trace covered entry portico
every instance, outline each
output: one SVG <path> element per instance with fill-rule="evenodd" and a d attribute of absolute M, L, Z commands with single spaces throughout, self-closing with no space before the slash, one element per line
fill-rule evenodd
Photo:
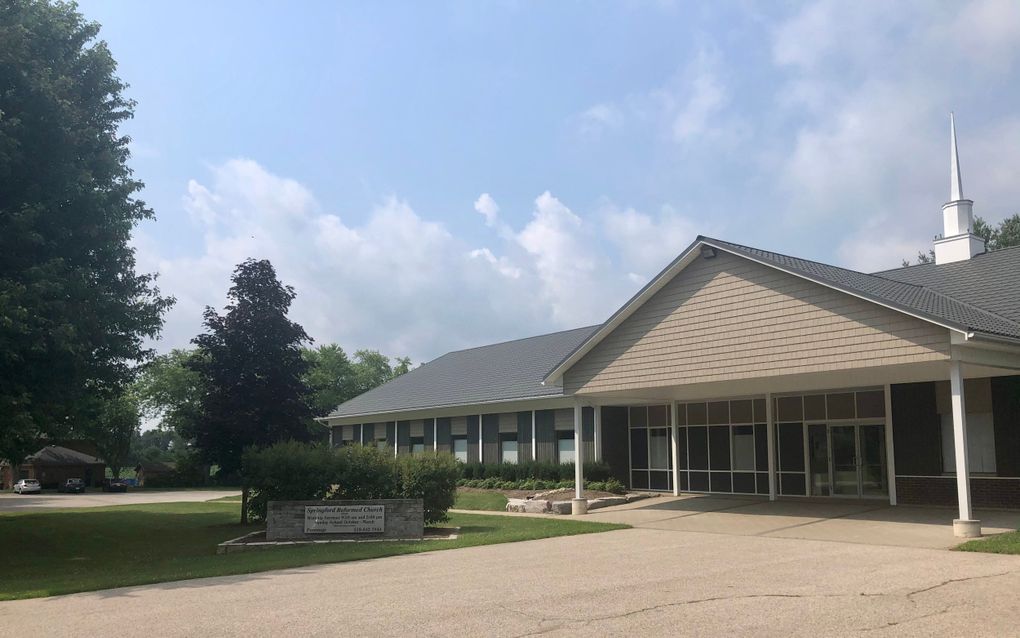
<path fill-rule="evenodd" d="M 864 371 L 833 371 L 730 382 L 637 389 L 622 393 L 575 393 L 575 406 L 597 406 L 599 441 L 627 445 L 630 487 L 671 493 L 766 497 L 772 501 L 787 497 L 809 503 L 824 499 L 884 507 L 897 504 L 896 440 L 906 441 L 904 454 L 910 455 L 909 442 L 917 437 L 909 403 L 900 399 L 904 388 L 933 381 L 947 386 L 954 457 L 960 460 L 952 474 L 944 472 L 936 479 L 955 478 L 959 516 L 954 522 L 954 532 L 961 537 L 980 536 L 981 526 L 972 511 L 970 480 L 993 481 L 997 478 L 971 474 L 969 463 L 965 383 L 988 383 L 992 378 L 1017 374 L 1012 352 L 955 345 L 949 360 L 887 367 Z M 920 477 L 906 475 L 902 480 L 916 482 Z"/>

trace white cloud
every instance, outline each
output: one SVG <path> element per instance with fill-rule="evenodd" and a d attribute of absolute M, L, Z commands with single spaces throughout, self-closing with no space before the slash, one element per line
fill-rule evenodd
<path fill-rule="evenodd" d="M 691 243 L 697 235 L 697 221 L 680 216 L 673 208 L 666 206 L 661 209 L 656 217 L 629 208 L 621 210 L 609 206 L 602 214 L 606 237 L 618 247 L 625 265 L 635 271 L 628 275 L 631 280 L 645 282 L 660 271 Z M 707 228 L 701 228 L 705 233 L 709 232 Z"/>
<path fill-rule="evenodd" d="M 498 205 L 492 197 L 487 193 L 482 193 L 474 203 L 474 209 L 480 214 L 484 216 L 486 225 L 491 227 L 496 225 L 500 209 Z"/>
<path fill-rule="evenodd" d="M 715 64 L 710 54 L 702 50 L 691 64 L 685 74 L 686 80 L 685 102 L 672 117 L 672 134 L 675 141 L 683 143 L 706 134 L 716 132 L 715 118 L 727 103 L 728 96 L 713 68 Z"/>
<path fill-rule="evenodd" d="M 931 237 L 942 229 L 940 207 L 948 196 L 948 111 L 957 110 L 965 193 L 976 201 L 975 213 L 994 219 L 1002 216 L 996 212 L 1020 199 L 1020 184 L 1003 173 L 1020 163 L 1020 149 L 1003 141 L 1020 132 L 1020 120 L 1013 116 L 988 116 L 987 104 L 1009 99 L 1014 80 L 1010 73 L 1020 55 L 1020 4 L 985 0 L 960 6 L 913 1 L 900 3 L 849 3 L 826 1 L 806 5 L 773 30 L 773 62 L 783 69 L 788 81 L 778 87 L 777 103 L 796 126 L 790 151 L 775 154 L 777 201 L 789 202 L 783 222 L 801 233 L 815 231 L 804 224 L 828 225 L 844 235 L 836 251 L 845 264 L 865 270 L 893 266 L 931 247 Z"/>
<path fill-rule="evenodd" d="M 238 158 L 210 168 L 210 180 L 189 180 L 182 203 L 202 244 L 196 255 L 166 256 L 149 225 L 138 229 L 134 238 L 140 270 L 159 273 L 161 290 L 177 297 L 177 303 L 168 314 L 160 350 L 184 346 L 200 331 L 203 307 L 223 308 L 232 269 L 247 257 L 266 258 L 273 262 L 280 279 L 298 292 L 290 314 L 320 343 L 336 341 L 346 349 L 373 348 L 390 355 L 409 355 L 418 362 L 454 349 L 602 321 L 636 289 L 612 255 L 604 251 L 603 227 L 578 215 L 547 191 L 536 199 L 531 219 L 517 232 L 499 220 L 495 247 L 472 247 L 440 223 L 422 218 L 407 201 L 394 196 L 383 199 L 356 225 L 325 209 L 307 188 L 295 180 L 277 176 L 253 160 Z M 479 197 L 478 208 L 497 214 L 499 209 L 491 198 Z"/>
<path fill-rule="evenodd" d="M 618 105 L 610 103 L 599 103 L 588 108 L 578 116 L 579 127 L 582 134 L 593 137 L 597 137 L 607 130 L 618 128 L 624 121 L 624 114 Z"/>

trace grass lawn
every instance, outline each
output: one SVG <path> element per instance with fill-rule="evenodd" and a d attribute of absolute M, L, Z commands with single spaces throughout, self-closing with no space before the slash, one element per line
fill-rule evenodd
<path fill-rule="evenodd" d="M 462 528 L 459 539 L 413 542 L 353 543 L 276 548 L 220 555 L 215 554 L 215 544 L 260 527 L 237 525 L 238 505 L 230 503 L 205 502 L 133 505 L 38 512 L 0 513 L 0 600 L 37 597 L 177 580 L 244 573 L 464 547 L 620 529 L 628 526 L 549 518 L 494 516 L 479 514 L 451 514 L 447 525 Z"/>
<path fill-rule="evenodd" d="M 497 492 L 471 492 L 457 491 L 454 508 L 458 509 L 492 511 L 506 511 L 507 499 L 504 495 Z"/>
<path fill-rule="evenodd" d="M 999 534 L 983 539 L 978 539 L 966 542 L 956 547 L 957 550 L 962 551 L 1007 554 L 1020 554 L 1020 531 Z"/>

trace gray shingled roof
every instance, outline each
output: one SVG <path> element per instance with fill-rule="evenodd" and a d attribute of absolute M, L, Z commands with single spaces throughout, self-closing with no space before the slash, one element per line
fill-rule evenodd
<path fill-rule="evenodd" d="M 74 465 L 97 464 L 104 463 L 101 459 L 75 450 L 60 446 L 54 445 L 48 445 L 37 452 L 27 457 L 25 461 L 27 463 L 43 465 Z"/>
<path fill-rule="evenodd" d="M 974 302 L 995 295 L 1010 298 L 997 307 L 1014 307 L 1020 300 L 1020 279 L 998 279 L 999 286 L 980 280 L 981 272 L 972 265 L 952 268 L 961 264 L 977 263 L 979 258 L 964 262 L 934 266 L 925 283 L 905 281 L 893 274 L 901 271 L 887 271 L 876 274 L 869 274 L 700 236 L 702 242 L 776 266 L 820 283 L 905 311 L 941 324 L 967 331 L 1020 339 L 1020 323 L 1015 319 L 992 311 L 986 302 L 980 307 Z M 960 273 L 953 280 L 958 282 L 952 296 L 942 290 L 948 290 L 948 286 L 937 287 L 928 283 L 942 281 L 949 270 Z M 981 293 L 974 292 L 965 296 L 959 292 L 967 283 L 985 288 Z M 1014 261 L 1020 258 L 1020 253 L 1006 257 L 1000 261 Z"/>
<path fill-rule="evenodd" d="M 542 385 L 544 374 L 593 333 L 598 325 L 458 351 L 451 352 L 342 404 L 329 417 L 341 417 L 423 409 L 455 405 L 481 403 L 528 398 L 540 398 L 562 395 L 562 387 Z"/>
<path fill-rule="evenodd" d="M 969 260 L 940 265 L 930 264 L 917 265 L 874 273 L 878 276 L 932 289 L 951 297 L 994 313 L 1011 320 L 1020 322 L 1020 247 L 1003 249 L 978 255 Z"/>

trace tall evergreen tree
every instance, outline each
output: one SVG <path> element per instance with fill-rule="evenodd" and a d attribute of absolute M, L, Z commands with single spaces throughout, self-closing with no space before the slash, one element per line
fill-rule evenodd
<path fill-rule="evenodd" d="M 130 140 L 118 132 L 119 124 L 132 116 L 134 103 L 122 95 L 126 85 L 115 75 L 116 65 L 105 43 L 97 40 L 99 25 L 85 20 L 70 3 L 35 0 L 0 1 L 0 457 L 19 461 L 38 436 L 66 437 L 81 433 L 93 401 L 116 397 L 130 377 L 135 363 L 149 356 L 143 340 L 159 333 L 163 313 L 173 300 L 160 296 L 152 275 L 136 274 L 134 253 L 128 242 L 133 228 L 140 220 L 152 218 L 152 211 L 135 195 L 142 186 L 128 166 Z"/>
<path fill-rule="evenodd" d="M 220 466 L 222 472 L 232 474 L 239 471 L 242 451 L 248 446 L 264 446 L 286 440 L 309 440 L 307 420 L 312 414 L 309 398 L 309 389 L 304 380 L 309 365 L 302 355 L 301 345 L 311 341 L 302 327 L 286 317 L 295 295 L 293 288 L 282 284 L 269 260 L 248 259 L 235 269 L 225 314 L 220 315 L 212 308 L 206 308 L 203 321 L 207 331 L 193 340 L 200 352 L 186 364 L 201 375 L 205 392 L 201 400 L 199 414 L 190 433 L 204 458 Z"/>

